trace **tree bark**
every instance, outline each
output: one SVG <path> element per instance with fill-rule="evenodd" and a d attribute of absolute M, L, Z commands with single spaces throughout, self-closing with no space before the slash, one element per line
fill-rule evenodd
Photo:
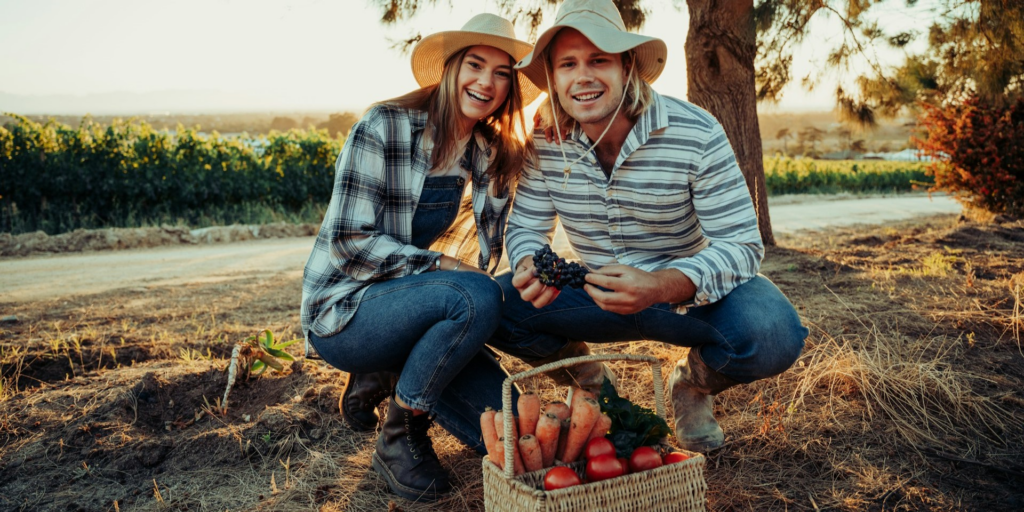
<path fill-rule="evenodd" d="M 756 103 L 754 62 L 756 51 L 756 34 L 753 16 L 753 0 L 686 0 L 690 14 L 689 29 L 685 45 L 688 85 L 688 100 L 713 114 L 723 126 L 744 176 L 756 210 L 762 242 L 767 246 L 774 246 L 775 242 L 771 226 L 765 184 L 762 147 Z"/>

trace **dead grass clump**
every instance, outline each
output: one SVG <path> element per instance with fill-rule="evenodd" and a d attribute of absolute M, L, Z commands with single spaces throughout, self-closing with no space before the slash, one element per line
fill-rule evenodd
<path fill-rule="evenodd" d="M 1010 293 L 1014 301 L 1012 313 L 1009 319 L 1010 330 L 1017 345 L 1019 353 L 1024 357 L 1024 348 L 1021 343 L 1022 333 L 1024 333 L 1024 271 L 1014 275 L 1009 281 Z"/>
<path fill-rule="evenodd" d="M 921 340 L 909 340 L 897 333 L 884 333 L 873 326 L 864 339 L 860 335 L 836 338 L 825 333 L 814 348 L 805 352 L 797 384 L 793 391 L 793 403 L 795 407 L 803 406 L 806 396 L 819 394 L 825 388 L 827 409 L 834 411 L 849 409 L 842 402 L 863 399 L 869 424 L 879 421 L 895 425 L 895 431 L 911 446 L 929 445 L 956 452 L 966 449 L 970 453 L 977 453 L 983 445 L 1004 445 L 1001 435 L 1011 417 L 996 401 L 973 392 L 981 378 L 968 372 L 958 370 L 957 360 L 964 347 L 961 339 L 950 339 L 942 336 Z"/>

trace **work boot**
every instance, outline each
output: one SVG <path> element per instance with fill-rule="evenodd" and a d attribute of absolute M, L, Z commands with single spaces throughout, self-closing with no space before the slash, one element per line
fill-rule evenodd
<path fill-rule="evenodd" d="M 342 395 L 339 401 L 339 407 L 345 422 L 355 431 L 372 431 L 376 429 L 380 418 L 377 409 L 383 400 L 393 393 L 396 385 L 398 375 L 392 372 L 382 371 L 370 373 L 350 373 Z"/>
<path fill-rule="evenodd" d="M 448 474 L 441 465 L 434 450 L 428 434 L 432 421 L 428 414 L 413 415 L 413 411 L 400 407 L 392 396 L 389 402 L 382 429 L 376 443 L 376 448 L 372 456 L 372 468 L 385 479 L 390 489 L 401 497 L 415 501 L 433 501 L 446 494 L 451 490 Z"/>
<path fill-rule="evenodd" d="M 617 379 L 608 366 L 601 362 L 589 362 L 546 372 L 558 385 L 570 387 L 575 386 L 591 392 L 596 396 L 600 396 L 601 387 L 604 380 L 607 376 L 613 387 L 617 388 Z M 542 365 L 569 358 L 591 355 L 591 351 L 585 342 L 571 341 L 560 350 L 544 358 L 526 362 L 535 368 Z"/>
<path fill-rule="evenodd" d="M 680 446 L 687 450 L 699 452 L 706 452 L 722 445 L 724 441 L 724 433 L 715 418 L 713 411 L 714 395 L 739 383 L 714 371 L 703 363 L 699 356 L 699 351 L 693 347 L 687 357 L 678 361 L 672 373 L 669 383 L 671 392 L 675 423 L 675 433 Z"/>

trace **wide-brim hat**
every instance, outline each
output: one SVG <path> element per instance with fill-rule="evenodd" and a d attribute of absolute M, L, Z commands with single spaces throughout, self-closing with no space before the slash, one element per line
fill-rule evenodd
<path fill-rule="evenodd" d="M 492 14 L 480 14 L 471 18 L 459 31 L 443 31 L 426 36 L 414 47 L 411 57 L 412 72 L 421 88 L 437 84 L 441 79 L 445 62 L 453 55 L 465 48 L 480 45 L 490 46 L 501 50 L 511 55 L 514 63 L 532 51 L 533 45 L 515 38 L 513 23 L 503 18 Z M 527 77 L 522 73 L 518 73 L 519 85 L 524 105 L 531 103 L 542 91 Z"/>
<path fill-rule="evenodd" d="M 532 51 L 514 66 L 543 89 L 547 91 L 547 80 L 545 74 L 543 59 L 539 57 L 558 32 L 565 28 L 572 28 L 580 32 L 598 48 L 604 52 L 615 54 L 633 50 L 635 54 L 636 71 L 640 78 L 650 83 L 657 79 L 663 71 L 667 57 L 667 46 L 663 40 L 628 32 L 618 11 L 611 0 L 567 0 L 559 8 L 554 25 L 546 30 L 539 38 Z"/>

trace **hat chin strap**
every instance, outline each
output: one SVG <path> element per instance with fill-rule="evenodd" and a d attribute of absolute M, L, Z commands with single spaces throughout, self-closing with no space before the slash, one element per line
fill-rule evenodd
<path fill-rule="evenodd" d="M 563 171 L 564 175 L 562 189 L 566 189 L 572 166 L 579 162 L 593 151 L 607 133 L 614 122 L 624 102 L 626 96 L 625 89 L 629 85 L 633 71 L 636 66 L 635 59 L 631 59 L 631 65 L 620 101 L 612 117 L 599 137 L 584 154 L 569 163 L 563 145 L 560 143 L 564 141 L 560 131 L 560 124 L 557 118 L 556 106 L 553 97 L 553 91 L 549 71 L 545 62 L 544 68 L 549 94 L 549 99 L 552 109 L 552 114 L 555 118 L 554 121 L 557 137 L 560 142 L 558 145 L 562 155 L 564 166 Z"/>

